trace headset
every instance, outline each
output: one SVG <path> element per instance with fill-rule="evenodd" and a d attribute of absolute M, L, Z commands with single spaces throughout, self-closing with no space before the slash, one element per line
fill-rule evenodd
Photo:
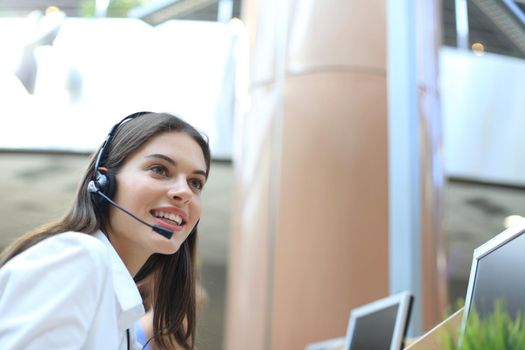
<path fill-rule="evenodd" d="M 141 116 L 152 113 L 147 111 L 140 111 L 127 116 L 112 127 L 99 150 L 95 161 L 93 178 L 88 184 L 87 191 L 93 195 L 97 195 L 99 197 L 92 197 L 96 204 L 101 206 L 105 201 L 119 209 L 134 219 L 150 228 L 157 233 L 168 239 L 172 238 L 173 231 L 164 227 L 149 224 L 119 205 L 112 199 L 116 191 L 117 183 L 115 174 L 109 171 L 104 173 L 99 170 L 101 166 L 107 157 L 107 150 L 117 130 L 123 123 Z"/>

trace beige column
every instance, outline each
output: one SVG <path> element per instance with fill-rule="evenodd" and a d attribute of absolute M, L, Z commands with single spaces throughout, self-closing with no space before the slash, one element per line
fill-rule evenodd
<path fill-rule="evenodd" d="M 230 252 L 225 343 L 225 350 L 302 349 L 308 343 L 345 334 L 350 309 L 389 294 L 388 215 L 387 87 L 386 76 L 386 5 L 384 0 L 350 1 L 244 0 L 243 19 L 246 25 L 249 45 L 248 84 L 238 103 L 236 150 L 234 155 L 235 189 Z"/>

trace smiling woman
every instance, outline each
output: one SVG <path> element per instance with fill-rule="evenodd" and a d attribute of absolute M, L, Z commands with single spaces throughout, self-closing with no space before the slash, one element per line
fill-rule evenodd
<path fill-rule="evenodd" d="M 147 280 L 151 291 L 150 301 L 153 311 L 153 343 L 157 349 L 172 349 L 175 345 L 193 350 L 195 342 L 195 255 L 198 224 L 201 212 L 201 193 L 209 174 L 210 154 L 207 140 L 189 124 L 169 114 L 140 112 L 129 116 L 113 127 L 100 149 L 93 157 L 81 183 L 71 209 L 62 219 L 27 233 L 6 249 L 0 257 L 0 312 L 2 316 L 0 327 L 0 342 L 7 348 L 42 349 L 53 348 L 114 349 L 141 349 L 130 329 L 144 311 L 136 283 Z"/>

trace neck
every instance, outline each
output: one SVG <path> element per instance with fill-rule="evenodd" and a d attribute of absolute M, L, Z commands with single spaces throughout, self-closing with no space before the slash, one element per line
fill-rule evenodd
<path fill-rule="evenodd" d="M 134 277 L 145 263 L 151 254 L 146 253 L 143 249 L 133 249 L 133 247 L 128 244 L 123 244 L 119 240 L 117 236 L 111 234 L 110 230 L 108 230 L 107 234 L 106 234 L 110 242 L 122 261 L 126 267 L 131 276 Z"/>

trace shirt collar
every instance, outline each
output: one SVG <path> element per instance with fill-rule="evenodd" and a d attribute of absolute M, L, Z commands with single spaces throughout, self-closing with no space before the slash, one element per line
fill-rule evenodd
<path fill-rule="evenodd" d="M 121 259 L 105 234 L 99 230 L 93 235 L 106 245 L 109 253 L 112 273 L 113 286 L 117 302 L 118 318 L 119 327 L 123 330 L 132 327 L 133 323 L 143 315 L 144 315 L 144 309 L 141 297 L 135 282 Z"/>

